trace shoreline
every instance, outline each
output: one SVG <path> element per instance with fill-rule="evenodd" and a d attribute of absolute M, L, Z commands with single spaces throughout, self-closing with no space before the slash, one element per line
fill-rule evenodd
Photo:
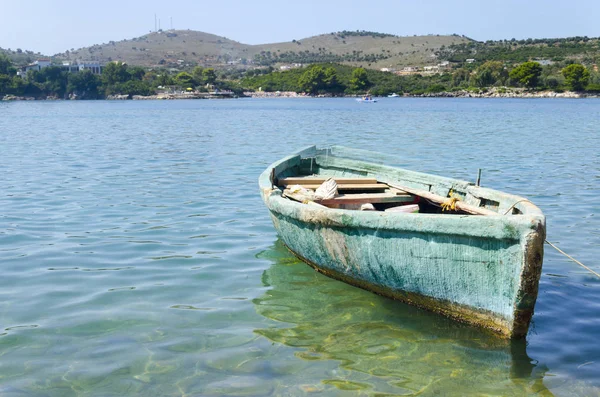
<path fill-rule="evenodd" d="M 581 92 L 567 91 L 559 92 L 546 90 L 533 92 L 522 89 L 513 90 L 497 89 L 493 88 L 489 90 L 474 92 L 465 90 L 435 93 L 414 94 L 404 94 L 403 97 L 436 97 L 459 98 L 568 98 L 572 99 L 583 98 L 598 98 L 600 94 Z"/>
<path fill-rule="evenodd" d="M 180 100 L 203 99 L 227 99 L 250 98 L 262 99 L 271 98 L 358 98 L 362 95 L 343 95 L 339 96 L 331 95 L 309 95 L 304 93 L 288 92 L 261 92 L 244 92 L 241 96 L 229 95 L 222 95 L 211 93 L 200 93 L 196 92 L 188 93 L 162 93 L 154 95 L 145 96 L 137 95 L 111 95 L 103 99 L 82 99 L 72 98 L 62 99 L 55 97 L 38 98 L 32 97 L 25 97 L 10 95 L 6 95 L 0 99 L 0 101 L 43 101 L 82 100 L 86 101 L 101 100 Z M 566 91 L 562 92 L 550 91 L 542 91 L 532 92 L 521 89 L 510 89 L 512 90 L 492 88 L 488 90 L 482 90 L 478 92 L 465 90 L 457 91 L 448 91 L 436 93 L 426 93 L 418 94 L 404 93 L 397 98 L 556 98 L 571 99 L 600 98 L 600 94 L 593 93 Z M 376 98 L 387 98 L 387 96 L 372 96 Z"/>

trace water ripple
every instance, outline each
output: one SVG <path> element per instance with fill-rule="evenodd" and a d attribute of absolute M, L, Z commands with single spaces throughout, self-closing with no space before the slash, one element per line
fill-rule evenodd
<path fill-rule="evenodd" d="M 258 195 L 257 177 L 268 164 L 308 144 L 339 144 L 401 156 L 397 163 L 412 169 L 470 180 L 483 168 L 483 185 L 531 198 L 547 215 L 549 239 L 598 272 L 600 169 L 600 105 L 596 100 L 524 100 L 414 99 L 382 100 L 374 107 L 361 107 L 346 99 L 296 100 L 69 102 L 1 103 L 0 213 L 0 356 L 2 360 L 0 394 L 57 396 L 83 394 L 128 395 L 387 395 L 409 394 L 570 395 L 600 395 L 600 344 L 600 282 L 554 251 L 547 248 L 534 321 L 526 342 L 502 343 L 463 325 L 325 278 L 296 260 L 277 240 L 268 214 Z"/>

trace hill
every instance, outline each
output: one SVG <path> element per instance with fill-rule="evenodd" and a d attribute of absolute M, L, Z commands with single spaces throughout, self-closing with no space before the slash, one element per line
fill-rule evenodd
<path fill-rule="evenodd" d="M 26 65 L 40 58 L 50 58 L 38 52 L 37 53 L 29 50 L 23 50 L 19 49 L 13 50 L 0 48 L 0 55 L 4 55 L 8 57 L 12 61 L 14 65 Z"/>
<path fill-rule="evenodd" d="M 532 60 L 543 60 L 547 64 L 552 62 L 571 61 L 592 65 L 600 63 L 600 38 L 577 37 L 544 39 L 477 41 L 458 35 L 397 36 L 389 34 L 364 31 L 349 31 L 335 32 L 292 41 L 257 45 L 249 45 L 208 33 L 189 30 L 169 30 L 149 33 L 140 37 L 70 50 L 53 56 L 54 61 L 122 61 L 128 64 L 146 67 L 166 67 L 180 69 L 189 69 L 197 65 L 214 68 L 260 66 L 274 66 L 294 64 L 335 63 L 351 66 L 360 66 L 372 69 L 434 65 L 447 60 L 455 66 L 463 66 L 467 59 L 475 59 L 477 65 L 493 59 L 511 64 Z M 14 51 L 0 49 L 0 53 L 5 52 L 18 67 L 42 56 L 38 53 L 18 50 Z"/>
<path fill-rule="evenodd" d="M 444 47 L 468 43 L 469 39 L 456 35 L 436 35 L 401 37 L 373 32 L 338 32 L 316 36 L 289 42 L 255 45 L 244 44 L 222 37 L 203 32 L 187 30 L 171 30 L 150 33 L 141 37 L 71 50 L 53 56 L 57 60 L 89 60 L 105 62 L 118 60 L 129 64 L 149 67 L 159 65 L 176 67 L 201 65 L 206 66 L 219 67 L 231 64 L 247 65 L 252 64 L 267 66 L 279 63 L 301 63 L 332 62 L 373 68 L 390 67 L 394 68 L 416 64 L 420 65 L 437 63 L 435 52 Z"/>

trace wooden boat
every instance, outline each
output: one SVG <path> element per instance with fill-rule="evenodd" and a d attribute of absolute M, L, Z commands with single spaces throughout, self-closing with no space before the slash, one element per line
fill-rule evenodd
<path fill-rule="evenodd" d="M 270 212 L 275 227 L 284 244 L 297 256 L 322 273 L 353 285 L 481 327 L 492 330 L 508 339 L 526 336 L 534 308 L 542 266 L 545 234 L 545 218 L 539 208 L 524 198 L 479 186 L 468 182 L 396 168 L 367 161 L 361 152 L 339 147 L 319 149 L 313 146 L 275 162 L 262 173 L 259 179 L 262 198 Z M 296 192 L 301 184 L 304 192 L 317 187 L 328 178 L 335 178 L 340 194 L 333 198 L 310 200 Z M 417 203 L 419 214 L 392 210 L 400 207 Z M 351 209 L 367 203 L 371 204 L 376 211 L 363 211 Z"/>

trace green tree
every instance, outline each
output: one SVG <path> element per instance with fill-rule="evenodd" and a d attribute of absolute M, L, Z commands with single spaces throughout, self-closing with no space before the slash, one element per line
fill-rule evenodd
<path fill-rule="evenodd" d="M 139 95 L 146 96 L 155 94 L 155 91 L 151 88 L 149 83 L 143 81 L 137 80 L 129 80 L 124 83 L 118 84 L 116 87 L 118 93 L 132 96 L 133 95 Z"/>
<path fill-rule="evenodd" d="M 474 86 L 481 87 L 487 87 L 493 85 L 495 81 L 490 70 L 488 69 L 480 69 L 475 72 L 475 73 L 472 77 L 472 83 Z"/>
<path fill-rule="evenodd" d="M 537 62 L 528 61 L 516 67 L 510 71 L 509 76 L 512 79 L 517 81 L 524 86 L 530 88 L 537 86 L 539 78 L 542 72 L 542 66 Z"/>
<path fill-rule="evenodd" d="M 0 75 L 12 75 L 16 73 L 16 71 L 12 64 L 12 62 L 9 57 L 3 54 L 0 54 Z"/>
<path fill-rule="evenodd" d="M 179 72 L 175 77 L 175 83 L 183 88 L 191 88 L 196 84 L 192 75 L 186 72 Z"/>
<path fill-rule="evenodd" d="M 466 86 L 468 84 L 470 76 L 470 71 L 466 69 L 462 68 L 458 68 L 452 75 L 452 84 L 455 88 L 462 85 Z"/>
<path fill-rule="evenodd" d="M 324 74 L 324 83 L 328 90 L 335 91 L 339 88 L 340 88 L 340 86 L 336 69 L 332 67 L 329 67 L 325 69 Z"/>
<path fill-rule="evenodd" d="M 352 71 L 352 74 L 350 80 L 350 89 L 357 91 L 362 91 L 366 89 L 370 84 L 368 78 L 367 71 L 363 68 L 357 68 Z"/>
<path fill-rule="evenodd" d="M 192 71 L 192 75 L 196 83 L 197 84 L 201 84 L 204 80 L 203 74 L 204 68 L 200 66 L 196 66 Z"/>
<path fill-rule="evenodd" d="M 2 96 L 8 93 L 11 85 L 12 79 L 6 74 L 0 74 L 0 96 Z"/>
<path fill-rule="evenodd" d="M 550 75 L 546 77 L 545 80 L 544 84 L 549 88 L 554 89 L 558 88 L 560 84 L 560 82 L 557 76 L 551 75 Z"/>
<path fill-rule="evenodd" d="M 38 87 L 41 92 L 46 95 L 55 95 L 62 98 L 65 95 L 67 87 L 67 73 L 57 66 L 49 66 L 37 71 L 28 71 L 28 81 L 31 82 Z"/>
<path fill-rule="evenodd" d="M 173 79 L 169 74 L 167 71 L 163 71 L 158 75 L 157 76 L 155 82 L 158 86 L 166 86 L 173 85 L 174 83 Z"/>
<path fill-rule="evenodd" d="M 207 68 L 202 71 L 203 81 L 208 84 L 212 84 L 211 85 L 215 83 L 217 78 L 215 71 L 213 68 Z"/>
<path fill-rule="evenodd" d="M 130 76 L 129 80 L 130 79 L 137 80 L 142 80 L 146 72 L 144 68 L 138 66 L 134 66 L 134 67 L 127 68 L 127 72 Z"/>
<path fill-rule="evenodd" d="M 97 99 L 99 96 L 99 88 L 101 84 L 101 81 L 98 75 L 93 74 L 90 70 L 85 70 L 78 72 L 69 74 L 68 79 L 67 92 L 75 94 L 81 99 Z"/>
<path fill-rule="evenodd" d="M 561 73 L 565 78 L 565 83 L 570 90 L 576 91 L 580 91 L 584 89 L 584 87 L 588 85 L 590 78 L 590 74 L 588 70 L 583 65 L 579 64 L 572 64 L 562 69 Z"/>
<path fill-rule="evenodd" d="M 498 61 L 488 61 L 478 67 L 474 76 L 474 82 L 476 86 L 482 87 L 486 87 L 494 85 L 504 85 L 508 77 L 508 73 L 504 66 L 502 62 Z"/>
<path fill-rule="evenodd" d="M 322 90 L 325 86 L 324 80 L 325 78 L 325 72 L 322 66 L 312 66 L 307 69 L 300 77 L 298 81 L 298 85 L 301 91 L 306 92 L 312 94 L 316 94 L 320 90 Z"/>
<path fill-rule="evenodd" d="M 131 79 L 131 75 L 127 71 L 127 65 L 121 62 L 109 62 L 104 68 L 102 72 L 102 82 L 107 86 L 125 82 Z"/>
<path fill-rule="evenodd" d="M 18 95 L 25 95 L 27 90 L 28 84 L 21 77 L 17 76 L 13 76 L 10 82 L 10 84 L 8 88 L 8 92 L 9 94 Z"/>

